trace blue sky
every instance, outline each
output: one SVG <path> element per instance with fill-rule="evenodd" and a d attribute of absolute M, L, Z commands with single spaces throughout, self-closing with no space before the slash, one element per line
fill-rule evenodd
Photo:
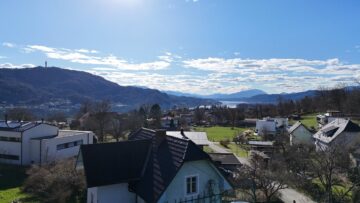
<path fill-rule="evenodd" d="M 21 68 L 42 65 L 46 59 L 51 66 L 87 71 L 123 85 L 145 86 L 162 90 L 169 90 L 203 94 L 236 92 L 245 89 L 258 88 L 271 93 L 292 92 L 318 88 L 320 86 L 333 86 L 339 82 L 352 84 L 356 78 L 360 79 L 360 1 L 340 0 L 268 0 L 264 1 L 252 0 L 51 0 L 22 0 L 0 1 L 0 68 Z"/>

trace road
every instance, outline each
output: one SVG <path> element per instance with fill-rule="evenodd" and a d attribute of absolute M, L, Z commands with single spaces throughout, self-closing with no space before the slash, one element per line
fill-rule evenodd
<path fill-rule="evenodd" d="M 287 188 L 287 189 L 280 190 L 279 193 L 281 194 L 280 199 L 286 203 L 293 203 L 294 199 L 296 202 L 297 203 L 316 203 L 308 197 L 301 193 L 291 188 Z M 214 151 L 218 153 L 231 153 L 231 151 L 225 148 L 218 145 L 218 143 L 210 142 L 209 147 Z M 247 158 L 241 157 L 236 156 L 239 161 L 243 164 L 250 165 L 249 161 Z"/>

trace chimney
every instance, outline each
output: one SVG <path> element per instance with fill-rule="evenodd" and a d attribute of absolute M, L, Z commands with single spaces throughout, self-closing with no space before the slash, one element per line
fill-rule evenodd
<path fill-rule="evenodd" d="M 165 138 L 166 140 L 166 130 L 162 129 L 158 129 L 156 130 L 155 131 L 155 139 L 156 145 L 155 143 L 156 148 L 162 143 Z"/>
<path fill-rule="evenodd" d="M 5 123 L 7 123 L 8 119 L 8 115 L 6 114 L 4 115 Z"/>
<path fill-rule="evenodd" d="M 44 123 L 44 119 L 42 117 L 41 119 L 41 123 Z"/>

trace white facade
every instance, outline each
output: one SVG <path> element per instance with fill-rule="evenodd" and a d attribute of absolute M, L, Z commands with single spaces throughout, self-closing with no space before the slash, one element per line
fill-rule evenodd
<path fill-rule="evenodd" d="M 174 202 L 178 202 L 181 200 L 195 198 L 199 195 L 208 194 L 212 190 L 213 194 L 219 194 L 220 192 L 232 189 L 231 185 L 226 180 L 216 168 L 208 160 L 202 160 L 200 161 L 186 162 L 178 172 L 170 184 L 163 193 L 158 201 L 159 203 Z M 120 203 L 124 202 L 131 203 L 144 203 L 146 202 L 134 193 L 129 191 L 127 183 L 122 183 L 120 184 L 116 184 L 98 187 L 88 188 L 87 193 L 87 203 Z M 197 189 L 195 193 L 189 195 L 186 191 L 186 177 L 197 177 Z M 221 202 L 220 195 L 218 198 L 199 200 L 202 202 Z M 208 188 L 212 186 L 212 189 Z"/>
<path fill-rule="evenodd" d="M 290 145 L 299 144 L 311 145 L 314 143 L 313 139 L 312 134 L 304 125 L 299 122 L 300 123 L 293 124 L 296 125 L 292 130 L 291 128 L 289 132 L 290 140 Z"/>
<path fill-rule="evenodd" d="M 288 119 L 286 118 L 272 118 L 266 117 L 268 118 L 264 118 L 261 120 L 257 120 L 256 123 L 256 132 L 259 133 L 257 134 L 262 136 L 265 135 L 276 135 L 276 134 L 280 128 L 286 129 L 288 125 Z"/>
<path fill-rule="evenodd" d="M 80 144 L 92 144 L 94 134 L 89 131 L 63 131 L 54 126 L 44 123 L 37 123 L 35 124 L 30 122 L 23 125 L 31 125 L 31 127 L 25 129 L 25 130 L 13 128 L 4 128 L 0 129 L 0 163 L 4 163 L 21 165 L 40 164 L 60 159 L 72 157 L 78 154 Z"/>

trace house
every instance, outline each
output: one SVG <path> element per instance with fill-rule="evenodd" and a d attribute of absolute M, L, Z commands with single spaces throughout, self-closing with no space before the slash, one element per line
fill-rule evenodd
<path fill-rule="evenodd" d="M 324 126 L 316 133 L 312 136 L 315 140 L 316 149 L 318 150 L 322 150 L 327 148 L 328 147 L 333 144 L 342 144 L 346 146 L 350 144 L 357 144 L 360 140 L 360 126 L 348 119 L 337 118 Z"/>
<path fill-rule="evenodd" d="M 329 123 L 338 118 L 344 118 L 345 116 L 342 112 L 334 110 L 328 110 L 327 113 L 323 114 L 320 114 L 316 116 L 317 122 L 318 122 L 318 126 L 321 127 Z"/>
<path fill-rule="evenodd" d="M 179 119 L 176 117 L 166 116 L 162 118 L 161 119 L 161 127 L 165 129 L 175 129 L 177 128 L 179 123 Z"/>
<path fill-rule="evenodd" d="M 80 144 L 92 144 L 93 142 L 94 134 L 89 131 L 83 131 L 61 130 L 57 127 L 44 122 L 33 122 L 11 121 L 0 121 L 0 163 L 4 163 L 20 165 L 40 164 L 65 158 L 74 157 L 78 154 Z"/>
<path fill-rule="evenodd" d="M 106 143 L 90 145 L 82 145 L 78 158 L 77 167 L 79 169 L 83 168 L 86 176 L 87 188 L 87 202 L 109 203 L 124 202 L 152 203 L 157 202 L 176 202 L 194 199 L 201 197 L 208 196 L 212 197 L 225 191 L 232 189 L 231 185 L 205 152 L 195 145 L 191 140 L 172 136 L 167 136 L 165 131 L 159 130 L 157 131 L 143 128 L 129 135 L 129 140 L 115 143 Z M 221 202 L 220 198 L 212 199 L 213 202 Z M 200 201 L 206 202 L 210 202 L 211 200 L 205 198 Z"/>
<path fill-rule="evenodd" d="M 287 130 L 289 134 L 290 140 L 290 145 L 297 144 L 304 144 L 308 145 L 313 144 L 313 140 L 312 136 L 313 134 L 308 130 L 306 126 L 305 126 L 299 121 L 298 121 Z"/>
<path fill-rule="evenodd" d="M 169 136 L 173 136 L 179 138 L 184 138 L 189 139 L 202 149 L 203 149 L 204 146 L 208 146 L 210 142 L 209 141 L 207 137 L 207 133 L 205 132 L 186 131 L 185 131 L 181 130 L 182 131 L 168 131 L 165 133 Z"/>
<path fill-rule="evenodd" d="M 266 117 L 261 120 L 257 120 L 256 123 L 256 130 L 255 130 L 257 134 L 262 136 L 267 135 L 275 135 L 279 133 L 283 130 L 287 128 L 288 124 L 288 119 L 286 118 L 274 118 Z"/>

